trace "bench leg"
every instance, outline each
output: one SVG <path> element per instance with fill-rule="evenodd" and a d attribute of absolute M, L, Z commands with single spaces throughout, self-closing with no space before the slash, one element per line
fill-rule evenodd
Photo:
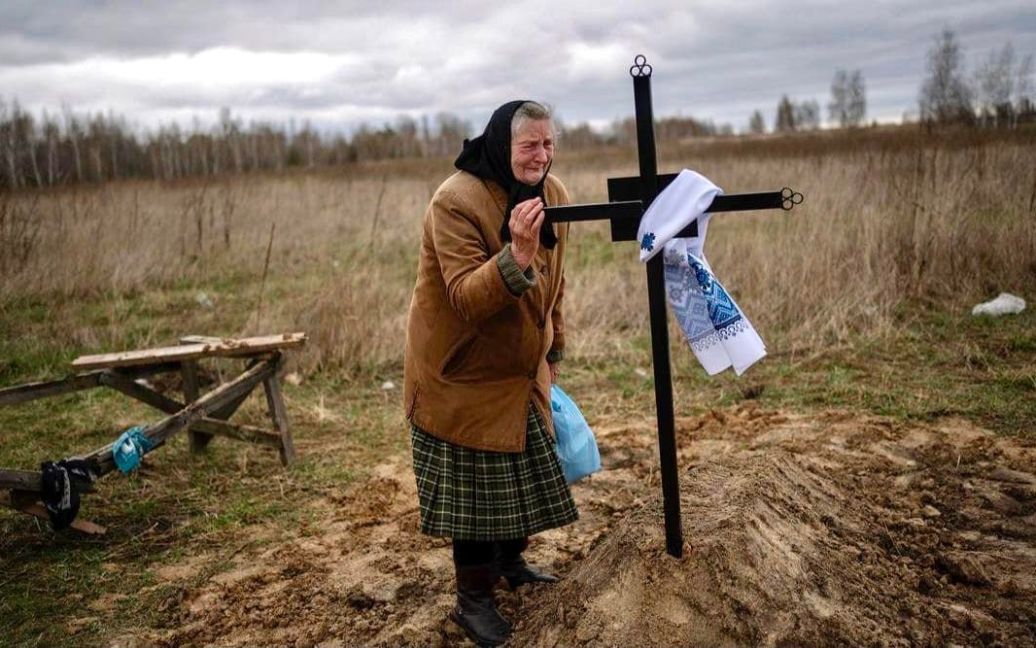
<path fill-rule="evenodd" d="M 282 464 L 286 466 L 291 464 L 295 458 L 295 452 L 278 375 L 275 373 L 263 381 L 269 412 L 276 431 L 280 434 L 282 441 L 280 456 Z"/>
<path fill-rule="evenodd" d="M 197 369 L 197 363 L 193 361 L 186 361 L 181 363 L 181 373 L 183 385 L 183 393 L 186 404 L 191 404 L 199 398 L 199 385 Z M 188 429 L 189 448 L 192 455 L 201 453 L 212 439 L 212 435 Z"/>

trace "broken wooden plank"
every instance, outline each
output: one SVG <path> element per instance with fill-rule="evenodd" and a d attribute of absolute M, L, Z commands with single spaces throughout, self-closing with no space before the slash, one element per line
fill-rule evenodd
<path fill-rule="evenodd" d="M 247 370 L 235 379 L 222 385 L 181 410 L 147 427 L 142 433 L 151 440 L 155 447 L 162 445 L 166 440 L 177 432 L 199 421 L 212 412 L 224 407 L 243 395 L 247 395 L 251 390 L 275 371 L 277 366 L 275 362 L 264 361 Z M 89 461 L 96 461 L 99 476 L 103 475 L 115 468 L 110 443 L 83 457 Z"/>
<path fill-rule="evenodd" d="M 98 386 L 99 371 L 69 376 L 58 380 L 37 382 L 0 389 L 0 406 L 16 404 L 46 397 L 55 396 L 92 388 Z"/>
<path fill-rule="evenodd" d="M 82 356 L 73 361 L 72 366 L 78 369 L 90 369 L 132 366 L 174 361 L 179 362 L 208 357 L 223 357 L 250 356 L 283 349 L 300 347 L 306 342 L 305 333 L 288 333 L 284 334 L 238 339 L 223 339 L 216 343 L 185 344 L 177 346 L 94 355 Z"/>

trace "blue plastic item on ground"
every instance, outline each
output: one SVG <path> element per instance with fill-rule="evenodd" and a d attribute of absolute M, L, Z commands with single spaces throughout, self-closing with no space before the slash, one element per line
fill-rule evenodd
<path fill-rule="evenodd" d="M 150 439 L 143 434 L 144 426 L 135 426 L 124 431 L 112 446 L 112 453 L 114 462 L 121 472 L 125 474 L 134 470 L 139 466 L 142 456 L 152 449 L 154 445 Z"/>
<path fill-rule="evenodd" d="M 556 450 L 566 481 L 572 483 L 601 469 L 600 453 L 592 431 L 578 408 L 572 400 L 557 384 L 551 386 L 551 403 L 556 439 Z"/>

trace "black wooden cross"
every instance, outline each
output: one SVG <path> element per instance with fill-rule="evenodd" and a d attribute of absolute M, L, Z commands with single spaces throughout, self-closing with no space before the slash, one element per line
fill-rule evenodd
<path fill-rule="evenodd" d="M 609 219 L 613 242 L 635 240 L 641 217 L 654 198 L 676 178 L 677 174 L 658 175 L 653 122 L 650 82 L 652 71 L 644 56 L 638 55 L 629 71 L 633 79 L 640 176 L 608 179 L 609 203 L 547 207 L 546 216 L 548 223 L 600 220 Z M 663 255 L 658 253 L 647 262 L 647 273 L 654 376 L 667 551 L 671 556 L 682 557 L 682 536 L 675 440 L 673 399 L 666 308 Z M 710 213 L 782 208 L 787 211 L 802 202 L 802 195 L 786 187 L 780 191 L 726 195 L 717 196 L 706 211 Z M 680 238 L 698 235 L 695 222 L 679 233 Z"/>

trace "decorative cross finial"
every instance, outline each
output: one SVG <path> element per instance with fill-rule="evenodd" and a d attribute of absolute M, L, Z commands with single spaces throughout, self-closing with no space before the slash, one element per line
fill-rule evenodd
<path fill-rule="evenodd" d="M 652 68 L 646 61 L 646 57 L 643 55 L 637 55 L 634 60 L 634 64 L 630 69 L 630 75 L 633 77 L 650 77 L 652 74 Z"/>
<path fill-rule="evenodd" d="M 794 206 L 803 203 L 803 195 L 788 187 L 783 187 L 781 191 L 781 208 L 786 211 L 790 211 Z"/>

